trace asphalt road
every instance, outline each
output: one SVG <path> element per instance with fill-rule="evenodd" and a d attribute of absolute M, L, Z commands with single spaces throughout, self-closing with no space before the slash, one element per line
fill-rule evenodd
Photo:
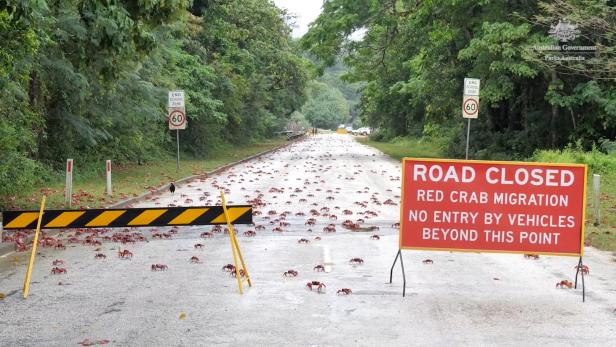
<path fill-rule="evenodd" d="M 105 241 L 101 247 L 72 244 L 64 251 L 44 247 L 37 258 L 29 299 L 20 297 L 25 271 L 25 254 L 0 257 L 0 291 L 8 296 L 0 301 L 0 346 L 71 346 L 87 340 L 117 346 L 235 346 L 249 344 L 260 346 L 401 346 L 562 345 L 613 346 L 616 334 L 616 264 L 612 255 L 587 247 L 585 261 L 589 268 L 586 303 L 581 303 L 581 290 L 555 289 L 555 282 L 573 277 L 576 258 L 542 256 L 539 260 L 529 260 L 517 255 L 404 251 L 407 280 L 407 296 L 403 299 L 400 268 L 396 268 L 393 284 L 389 284 L 389 270 L 398 248 L 397 229 L 391 226 L 399 219 L 399 205 L 382 204 L 388 199 L 398 202 L 400 191 L 400 165 L 375 150 L 354 142 L 350 136 L 321 135 L 240 165 L 212 177 L 197 180 L 178 187 L 174 195 L 164 194 L 135 206 L 202 205 L 217 203 L 220 189 L 228 189 L 227 199 L 238 205 L 262 195 L 261 215 L 255 217 L 255 224 L 266 227 L 251 238 L 242 235 L 255 227 L 238 226 L 238 238 L 254 284 L 240 297 L 235 280 L 221 266 L 233 262 L 228 236 L 221 232 L 206 240 L 199 235 L 212 227 L 181 228 L 171 239 L 152 239 L 151 233 L 169 230 L 130 230 L 143 233 L 149 241 L 126 245 Z M 352 232 L 340 226 L 345 219 L 353 220 L 364 219 L 363 226 L 379 226 L 378 232 Z M 68 274 L 50 274 L 53 259 L 64 259 Z M 316 280 L 327 285 L 322 293 L 306 288 L 306 282 Z M 135 256 L 130 260 L 121 260 L 117 255 L 118 248 L 129 249 Z M 314 226 L 304 225 L 313 208 L 320 213 Z M 168 271 L 150 271 L 153 263 L 167 264 Z M 336 233 L 323 233 L 322 228 L 335 222 Z M 298 277 L 282 277 L 289 268 L 298 271 Z M 352 295 L 336 295 L 340 288 L 352 288 Z M 350 258 L 363 258 L 362 265 L 349 264 Z M 279 232 L 272 231 L 282 222 L 290 223 Z M 318 263 L 325 266 L 324 273 L 312 270 Z M 323 216 L 325 206 L 338 217 Z M 106 254 L 107 259 L 94 259 L 96 253 Z M 191 264 L 190 257 L 197 256 L 201 263 Z M 196 243 L 204 244 L 203 250 L 193 248 Z M 429 257 L 435 264 L 421 264 Z M 301 237 L 311 242 L 297 243 Z M 280 214 L 289 211 L 283 221 Z M 64 233 L 65 240 L 74 233 Z"/>

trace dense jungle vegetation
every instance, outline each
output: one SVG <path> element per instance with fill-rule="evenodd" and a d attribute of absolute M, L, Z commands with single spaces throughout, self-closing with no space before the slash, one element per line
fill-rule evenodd
<path fill-rule="evenodd" d="M 613 46 L 616 33 L 615 1 L 603 0 L 503 1 L 481 0 L 326 0 L 322 12 L 299 43 L 290 37 L 292 17 L 268 0 L 0 0 L 0 196 L 8 196 L 58 177 L 66 158 L 73 158 L 81 172 L 100 167 L 106 158 L 118 163 L 146 163 L 169 157 L 175 149 L 175 137 L 166 127 L 166 103 L 168 90 L 183 89 L 187 94 L 188 129 L 180 133 L 182 152 L 196 158 L 207 158 L 224 145 L 247 146 L 287 128 L 299 129 L 314 126 L 333 129 L 342 123 L 376 128 L 372 140 L 412 142 L 423 138 L 447 157 L 463 157 L 466 125 L 460 114 L 463 77 L 481 78 L 480 118 L 472 123 L 471 157 L 477 159 L 528 159 L 541 149 L 568 149 L 614 152 L 616 132 L 616 57 Z M 594 46 L 596 51 L 584 54 L 585 60 L 563 61 L 547 60 L 537 46 L 559 44 L 548 32 L 560 21 L 572 22 L 577 32 L 569 45 Z"/>
<path fill-rule="evenodd" d="M 0 3 L 0 195 L 9 195 L 39 183 L 63 168 L 66 157 L 74 159 L 82 173 L 89 165 L 100 167 L 105 159 L 113 159 L 115 163 L 152 161 L 175 150 L 175 134 L 166 129 L 167 90 L 182 89 L 187 93 L 188 128 L 180 134 L 182 151 L 197 157 L 207 155 L 223 144 L 248 144 L 284 128 L 293 112 L 300 109 L 306 100 L 305 88 L 312 75 L 311 63 L 302 56 L 291 38 L 288 15 L 268 0 L 105 0 L 41 0 L 33 1 L 9 0 Z"/>
<path fill-rule="evenodd" d="M 347 81 L 364 83 L 359 108 L 363 122 L 380 130 L 373 137 L 377 140 L 388 140 L 405 137 L 428 137 L 442 145 L 445 156 L 464 157 L 466 125 L 461 113 L 463 78 L 468 77 L 481 78 L 480 118 L 472 123 L 471 157 L 477 159 L 526 159 L 539 149 L 560 149 L 568 145 L 588 150 L 596 146 L 607 152 L 612 147 L 616 134 L 616 58 L 614 43 L 616 32 L 616 2 L 604 0 L 508 1 L 435 0 L 431 1 L 399 0 L 330 0 L 325 2 L 323 11 L 302 40 L 302 46 L 326 66 L 334 64 L 338 56 L 344 56 L 344 63 L 350 70 L 344 77 Z M 572 24 L 578 37 L 568 42 L 568 46 L 596 46 L 596 52 L 582 53 L 586 60 L 564 61 L 545 59 L 547 53 L 535 47 L 560 44 L 548 34 L 560 20 Z M 364 31 L 362 39 L 351 39 L 359 31 Z"/>

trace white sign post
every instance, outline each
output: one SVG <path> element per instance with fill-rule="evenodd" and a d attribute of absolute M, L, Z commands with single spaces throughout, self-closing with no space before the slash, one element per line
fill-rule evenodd
<path fill-rule="evenodd" d="M 593 221 L 594 226 L 599 226 L 600 224 L 600 175 L 596 174 L 593 174 L 593 191 L 594 219 L 594 223 Z"/>
<path fill-rule="evenodd" d="M 67 159 L 66 168 L 66 173 L 65 194 L 65 202 L 67 203 L 68 207 L 71 207 L 72 201 L 72 189 L 73 167 L 73 159 Z"/>
<path fill-rule="evenodd" d="M 470 136 L 470 127 L 471 119 L 477 119 L 478 117 L 479 106 L 480 84 L 480 79 L 470 78 L 465 78 L 464 81 L 463 99 L 462 108 L 463 117 L 468 119 L 467 131 L 466 152 L 466 158 L 468 161 L 468 156 Z"/>
<path fill-rule="evenodd" d="M 111 175 L 111 160 L 106 160 L 106 193 L 108 196 L 112 196 L 112 192 Z"/>
<path fill-rule="evenodd" d="M 183 130 L 186 129 L 185 95 L 184 91 L 180 90 L 175 91 L 169 91 L 168 96 L 168 124 L 170 130 L 176 130 L 177 156 L 177 162 L 176 172 L 179 172 L 179 130 Z"/>

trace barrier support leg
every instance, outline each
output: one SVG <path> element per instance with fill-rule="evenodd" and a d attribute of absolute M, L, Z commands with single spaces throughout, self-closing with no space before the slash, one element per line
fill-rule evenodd
<path fill-rule="evenodd" d="M 406 283 L 405 273 L 403 261 L 402 256 L 401 250 L 400 248 L 393 263 L 390 272 L 390 285 L 392 282 L 393 274 L 393 270 L 398 259 L 399 257 L 402 271 L 403 283 L 403 297 L 405 297 Z"/>
<path fill-rule="evenodd" d="M 245 274 L 245 277 L 250 288 L 251 286 L 252 288 L 251 281 L 250 276 L 249 276 L 247 268 L 240 249 L 239 246 L 235 233 L 233 233 L 233 241 L 235 245 L 235 247 L 239 256 L 240 261 Z"/>
<path fill-rule="evenodd" d="M 236 276 L 238 283 L 240 294 L 243 294 L 243 288 L 241 276 L 241 271 L 243 269 L 246 280 L 251 288 L 251 283 L 249 274 L 247 269 L 236 238 L 235 231 L 232 224 L 231 224 L 226 205 L 226 199 L 225 201 L 224 191 L 221 191 L 221 197 L 222 205 L 229 232 L 231 246 L 234 258 L 234 264 L 236 272 Z M 238 255 L 242 266 L 240 269 L 238 262 Z"/>
<path fill-rule="evenodd" d="M 44 211 L 45 202 L 46 200 L 46 196 L 43 196 L 40 209 L 38 218 L 36 231 L 34 236 L 32 250 L 30 256 L 23 288 L 23 295 L 24 299 L 28 299 L 30 283 L 32 271 L 35 259 L 36 252 L 38 243 L 38 239 L 41 228 L 42 219 Z"/>
<path fill-rule="evenodd" d="M 583 264 L 583 260 L 580 256 L 576 272 L 574 289 L 577 289 L 578 277 L 579 274 L 581 274 L 582 287 L 583 297 L 583 302 L 585 302 L 585 288 L 584 277 Z"/>

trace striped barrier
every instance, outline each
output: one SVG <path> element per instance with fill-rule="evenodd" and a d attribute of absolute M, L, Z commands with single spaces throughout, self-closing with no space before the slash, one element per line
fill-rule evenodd
<path fill-rule="evenodd" d="M 205 225 L 228 224 L 222 206 L 203 206 L 197 207 L 140 208 L 120 209 L 58 210 L 45 210 L 42 219 L 42 229 L 90 228 L 141 227 Z M 22 229 L 35 229 L 38 219 L 39 211 L 3 211 L 2 225 L 5 230 Z M 252 206 L 248 205 L 227 206 L 230 224 L 252 224 Z"/>

